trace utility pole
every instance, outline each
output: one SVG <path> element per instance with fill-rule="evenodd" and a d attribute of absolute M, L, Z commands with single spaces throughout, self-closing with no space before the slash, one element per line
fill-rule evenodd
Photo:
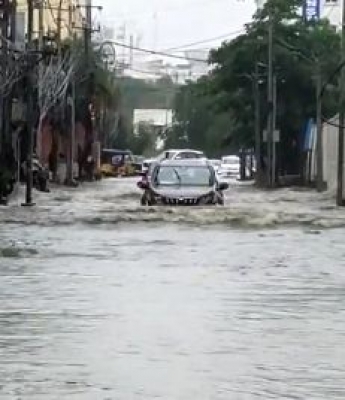
<path fill-rule="evenodd" d="M 345 70 L 344 66 L 345 58 L 345 0 L 343 0 L 342 17 L 342 29 L 341 52 L 341 62 L 342 64 L 341 75 L 339 84 L 340 94 L 339 125 L 338 136 L 338 162 L 337 185 L 337 206 L 344 206 L 343 191 L 344 167 L 344 137 L 345 109 Z"/>
<path fill-rule="evenodd" d="M 24 206 L 33 206 L 32 198 L 33 180 L 32 160 L 33 158 L 33 135 L 34 137 L 33 127 L 33 76 L 30 53 L 32 49 L 33 18 L 33 13 L 34 9 L 33 4 L 33 0 L 27 0 L 28 10 L 28 16 L 27 25 L 28 29 L 27 36 L 27 47 L 29 54 L 27 60 L 27 92 L 26 107 L 28 138 L 27 158 L 26 179 L 26 190 L 25 203 L 21 204 Z"/>
<path fill-rule="evenodd" d="M 0 22 L 1 46 L 0 53 L 1 73 L 3 82 L 3 86 L 6 87 L 8 71 L 9 52 L 7 39 L 8 40 L 9 21 L 11 8 L 9 0 L 3 0 L 0 4 Z M 0 138 L 0 154 L 7 144 L 8 140 L 8 128 L 9 124 L 8 117 L 8 105 L 9 99 L 5 94 L 1 94 L 0 99 L 0 113 L 1 117 Z"/>
<path fill-rule="evenodd" d="M 260 91 L 259 72 L 259 68 L 258 63 L 255 63 L 254 82 L 254 89 L 255 111 L 255 147 L 256 169 L 256 183 L 258 186 L 261 182 L 262 176 L 261 177 L 262 172 L 261 159 L 261 128 L 260 105 Z"/>
<path fill-rule="evenodd" d="M 324 185 L 323 176 L 323 138 L 322 115 L 322 101 L 321 97 L 322 85 L 322 78 L 320 61 L 317 59 L 316 90 L 316 117 L 317 139 L 316 148 L 317 164 L 316 162 L 317 170 L 317 174 L 316 178 L 317 190 L 319 193 L 325 189 Z"/>
<path fill-rule="evenodd" d="M 272 11 L 270 8 L 269 12 L 268 31 L 268 95 L 268 118 L 267 141 L 267 181 L 268 187 L 273 187 L 272 176 L 272 147 L 274 131 L 274 125 L 273 104 L 274 100 L 273 69 L 273 28 Z"/>
<path fill-rule="evenodd" d="M 42 125 L 41 105 L 42 91 L 42 87 L 40 83 L 42 79 L 43 75 L 43 60 L 40 60 L 38 68 L 38 94 L 39 114 L 40 112 L 39 118 L 39 122 L 37 131 L 36 148 L 37 155 L 39 160 L 41 161 L 42 155 Z M 36 2 L 38 10 L 38 44 L 39 50 L 43 55 L 44 45 L 44 14 L 43 16 L 44 9 L 43 0 Z"/>
<path fill-rule="evenodd" d="M 74 160 L 75 146 L 76 126 L 75 121 L 76 123 L 75 110 L 76 92 L 75 79 L 75 75 L 74 70 L 71 81 L 71 95 L 69 98 L 71 113 L 70 135 L 68 160 L 67 169 L 67 184 L 73 186 L 74 186 Z M 75 34 L 73 31 L 73 42 L 72 47 L 74 51 L 76 40 Z"/>
<path fill-rule="evenodd" d="M 276 130 L 276 125 L 277 105 L 277 79 L 276 75 L 274 75 L 273 80 L 273 110 L 272 114 L 273 124 L 272 146 L 272 172 L 271 170 L 272 176 L 272 186 L 275 186 L 276 182 L 276 139 L 277 139 L 275 134 Z"/>
<path fill-rule="evenodd" d="M 61 41 L 62 31 L 61 33 L 62 27 L 62 6 L 63 0 L 59 0 L 58 12 L 57 19 L 57 41 L 58 53 L 60 56 L 61 52 Z"/>

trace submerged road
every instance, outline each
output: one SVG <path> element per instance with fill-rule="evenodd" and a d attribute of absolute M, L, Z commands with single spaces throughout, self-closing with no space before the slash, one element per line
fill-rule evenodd
<path fill-rule="evenodd" d="M 344 241 L 345 212 L 336 209 L 328 195 L 319 196 L 313 192 L 288 190 L 264 193 L 247 186 L 232 185 L 227 194 L 227 205 L 223 208 L 140 208 L 139 193 L 132 178 L 105 181 L 75 189 L 56 189 L 50 194 L 36 194 L 37 207 L 23 210 L 16 199 L 8 208 L 0 209 L 0 400 L 86 400 L 103 399 L 146 400 L 153 399 L 172 400 L 345 399 L 345 250 Z"/>

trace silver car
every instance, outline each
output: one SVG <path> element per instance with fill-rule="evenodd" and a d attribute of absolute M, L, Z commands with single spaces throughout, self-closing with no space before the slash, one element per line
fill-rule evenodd
<path fill-rule="evenodd" d="M 219 182 L 217 178 L 213 166 L 206 160 L 166 160 L 154 165 L 145 180 L 138 182 L 138 187 L 144 191 L 141 197 L 141 205 L 183 205 L 187 206 L 198 205 L 224 205 L 224 190 L 228 189 L 229 185 L 224 182 Z"/>

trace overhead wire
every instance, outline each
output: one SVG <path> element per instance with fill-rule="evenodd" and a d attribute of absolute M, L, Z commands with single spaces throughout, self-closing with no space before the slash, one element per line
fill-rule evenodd
<path fill-rule="evenodd" d="M 241 29 L 217 36 L 210 38 L 193 42 L 175 47 L 165 49 L 162 51 L 167 52 L 174 51 L 182 49 L 189 48 L 193 46 L 195 46 L 212 42 L 218 40 L 229 38 L 236 35 L 244 32 L 244 29 Z"/>
<path fill-rule="evenodd" d="M 117 46 L 126 48 L 153 55 L 157 55 L 169 58 L 184 60 L 198 62 L 208 64 L 208 61 L 204 59 L 200 59 L 192 57 L 182 56 L 170 54 L 165 52 L 157 51 L 151 49 L 143 48 L 137 46 L 127 45 L 127 44 L 115 41 L 110 41 L 115 45 Z"/>

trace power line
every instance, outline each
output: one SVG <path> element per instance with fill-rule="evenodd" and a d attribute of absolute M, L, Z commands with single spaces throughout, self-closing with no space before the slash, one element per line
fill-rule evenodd
<path fill-rule="evenodd" d="M 157 51 L 151 49 L 147 49 L 135 46 L 133 46 L 122 43 L 115 41 L 111 41 L 113 44 L 118 46 L 130 49 L 149 54 L 153 55 L 157 55 L 166 57 L 171 58 L 183 60 L 198 62 L 208 64 L 208 61 L 204 59 L 201 59 L 189 57 L 174 55 L 168 53 Z"/>
<path fill-rule="evenodd" d="M 198 45 L 212 42 L 217 40 L 224 39 L 231 37 L 244 32 L 243 28 L 242 30 L 233 31 L 225 34 L 210 38 L 190 43 L 175 47 L 162 50 L 165 52 L 168 52 L 182 49 L 187 48 Z"/>

